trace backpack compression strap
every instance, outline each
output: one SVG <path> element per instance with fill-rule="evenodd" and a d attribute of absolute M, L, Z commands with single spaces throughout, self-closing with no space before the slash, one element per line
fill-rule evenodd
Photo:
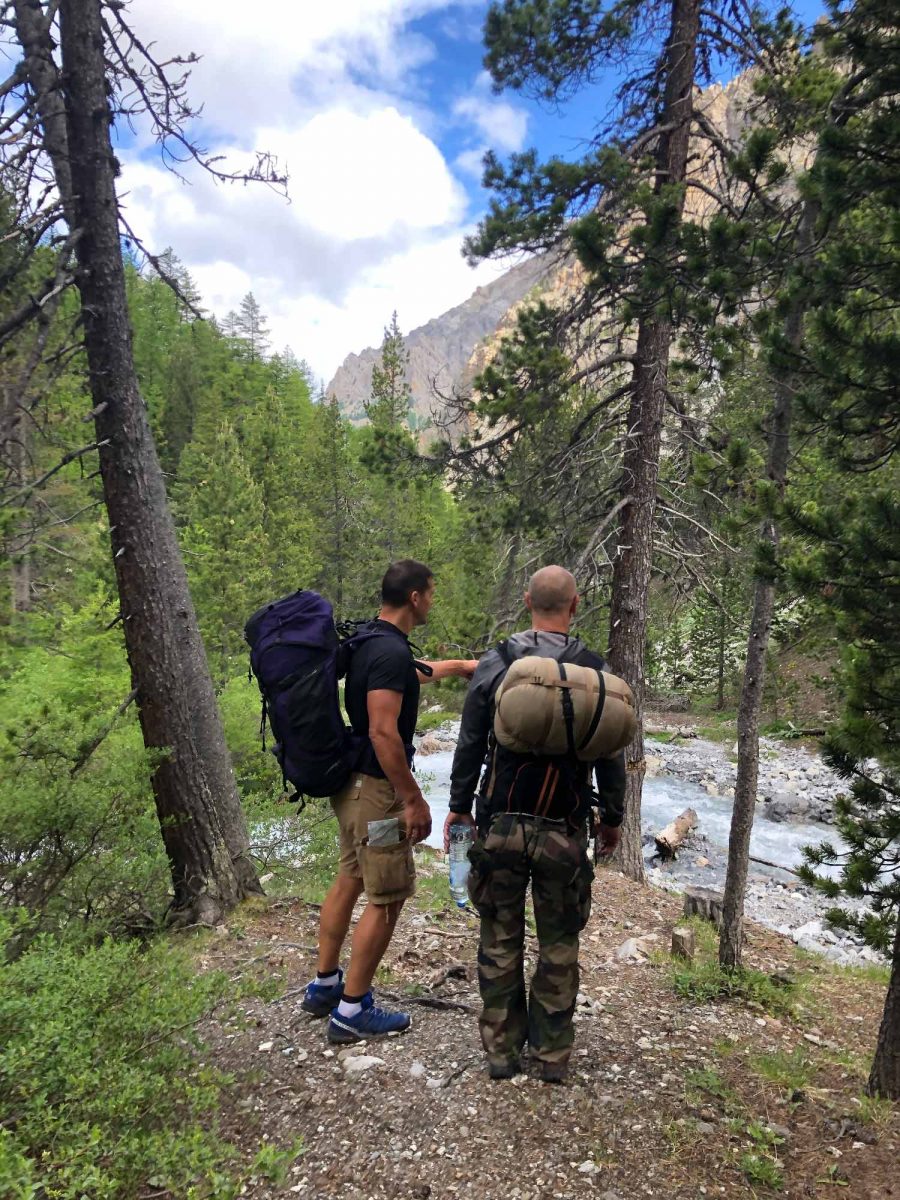
<path fill-rule="evenodd" d="M 595 709 L 588 729 L 579 749 L 581 749 L 589 744 L 598 726 L 601 719 L 605 704 L 606 694 L 606 686 L 603 672 L 600 670 L 596 670 L 599 683 L 599 692 Z"/>
<path fill-rule="evenodd" d="M 569 687 L 562 687 L 561 692 L 562 706 L 566 732 L 567 745 L 570 756 L 574 759 L 576 755 L 574 728 L 575 715 Z M 558 667 L 561 681 L 566 682 L 567 676 L 564 663 L 558 659 Z"/>

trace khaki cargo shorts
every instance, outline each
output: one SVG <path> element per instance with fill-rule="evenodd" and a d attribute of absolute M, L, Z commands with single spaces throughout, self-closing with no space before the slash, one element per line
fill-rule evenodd
<path fill-rule="evenodd" d="M 415 870 L 411 845 L 406 838 L 403 822 L 404 806 L 397 798 L 391 784 L 386 780 L 355 772 L 341 792 L 330 798 L 339 826 L 340 861 L 338 874 L 362 881 L 369 902 L 375 905 L 387 905 L 404 900 L 415 893 Z M 368 845 L 368 822 L 397 816 L 401 823 L 401 839 L 394 845 L 372 847 Z"/>

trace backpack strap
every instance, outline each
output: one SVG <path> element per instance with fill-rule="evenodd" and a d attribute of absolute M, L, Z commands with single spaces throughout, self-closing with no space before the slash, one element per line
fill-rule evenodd
<path fill-rule="evenodd" d="M 595 733 L 601 718 L 605 704 L 606 694 L 605 680 L 602 671 L 597 670 L 597 674 L 599 682 L 599 692 L 596 707 L 587 731 L 579 749 L 587 745 Z"/>
<path fill-rule="evenodd" d="M 574 727 L 575 714 L 569 687 L 561 687 L 563 716 L 565 725 L 568 751 L 570 756 L 574 759 L 576 755 Z M 558 667 L 561 681 L 567 682 L 567 675 L 565 666 L 562 660 L 558 660 Z"/>
<path fill-rule="evenodd" d="M 514 659 L 508 639 L 504 639 L 495 647 L 506 669 L 510 667 Z"/>

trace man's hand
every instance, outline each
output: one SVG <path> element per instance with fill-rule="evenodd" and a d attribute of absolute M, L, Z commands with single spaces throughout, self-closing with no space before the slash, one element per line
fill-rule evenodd
<path fill-rule="evenodd" d="M 470 826 L 474 832 L 475 827 L 475 823 L 474 819 L 470 813 L 458 813 L 450 811 L 447 815 L 444 825 L 443 836 L 444 851 L 449 853 L 450 830 L 451 826 L 458 825 Z"/>
<path fill-rule="evenodd" d="M 608 857 L 613 853 L 620 841 L 620 827 L 616 826 L 610 826 L 600 823 L 598 830 L 599 855 L 604 858 Z"/>
<path fill-rule="evenodd" d="M 404 817 L 407 838 L 412 845 L 422 842 L 431 834 L 432 820 L 429 806 L 419 792 L 406 800 L 404 806 Z"/>

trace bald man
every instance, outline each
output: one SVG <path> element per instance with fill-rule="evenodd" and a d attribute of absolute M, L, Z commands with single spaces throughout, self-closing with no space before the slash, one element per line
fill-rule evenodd
<path fill-rule="evenodd" d="M 516 634 L 481 657 L 466 699 L 452 771 L 449 812 L 443 832 L 447 849 L 451 825 L 476 825 L 478 835 L 471 851 L 470 896 L 480 916 L 479 983 L 483 1005 L 480 1029 L 491 1079 L 509 1079 L 521 1070 L 520 1054 L 527 1041 L 538 1076 L 547 1082 L 563 1083 L 574 1040 L 572 1019 L 577 996 L 579 935 L 590 914 L 592 870 L 587 854 L 592 767 L 568 758 L 517 754 L 497 745 L 492 736 L 495 694 L 512 660 L 531 655 L 605 670 L 605 662 L 570 632 L 579 602 L 574 576 L 555 564 L 534 573 L 524 599 L 531 616 L 531 629 Z M 624 754 L 594 764 L 599 802 L 600 853 L 610 854 L 617 843 L 623 815 L 625 787 Z M 527 998 L 524 975 L 525 900 L 530 881 L 540 954 Z"/>

